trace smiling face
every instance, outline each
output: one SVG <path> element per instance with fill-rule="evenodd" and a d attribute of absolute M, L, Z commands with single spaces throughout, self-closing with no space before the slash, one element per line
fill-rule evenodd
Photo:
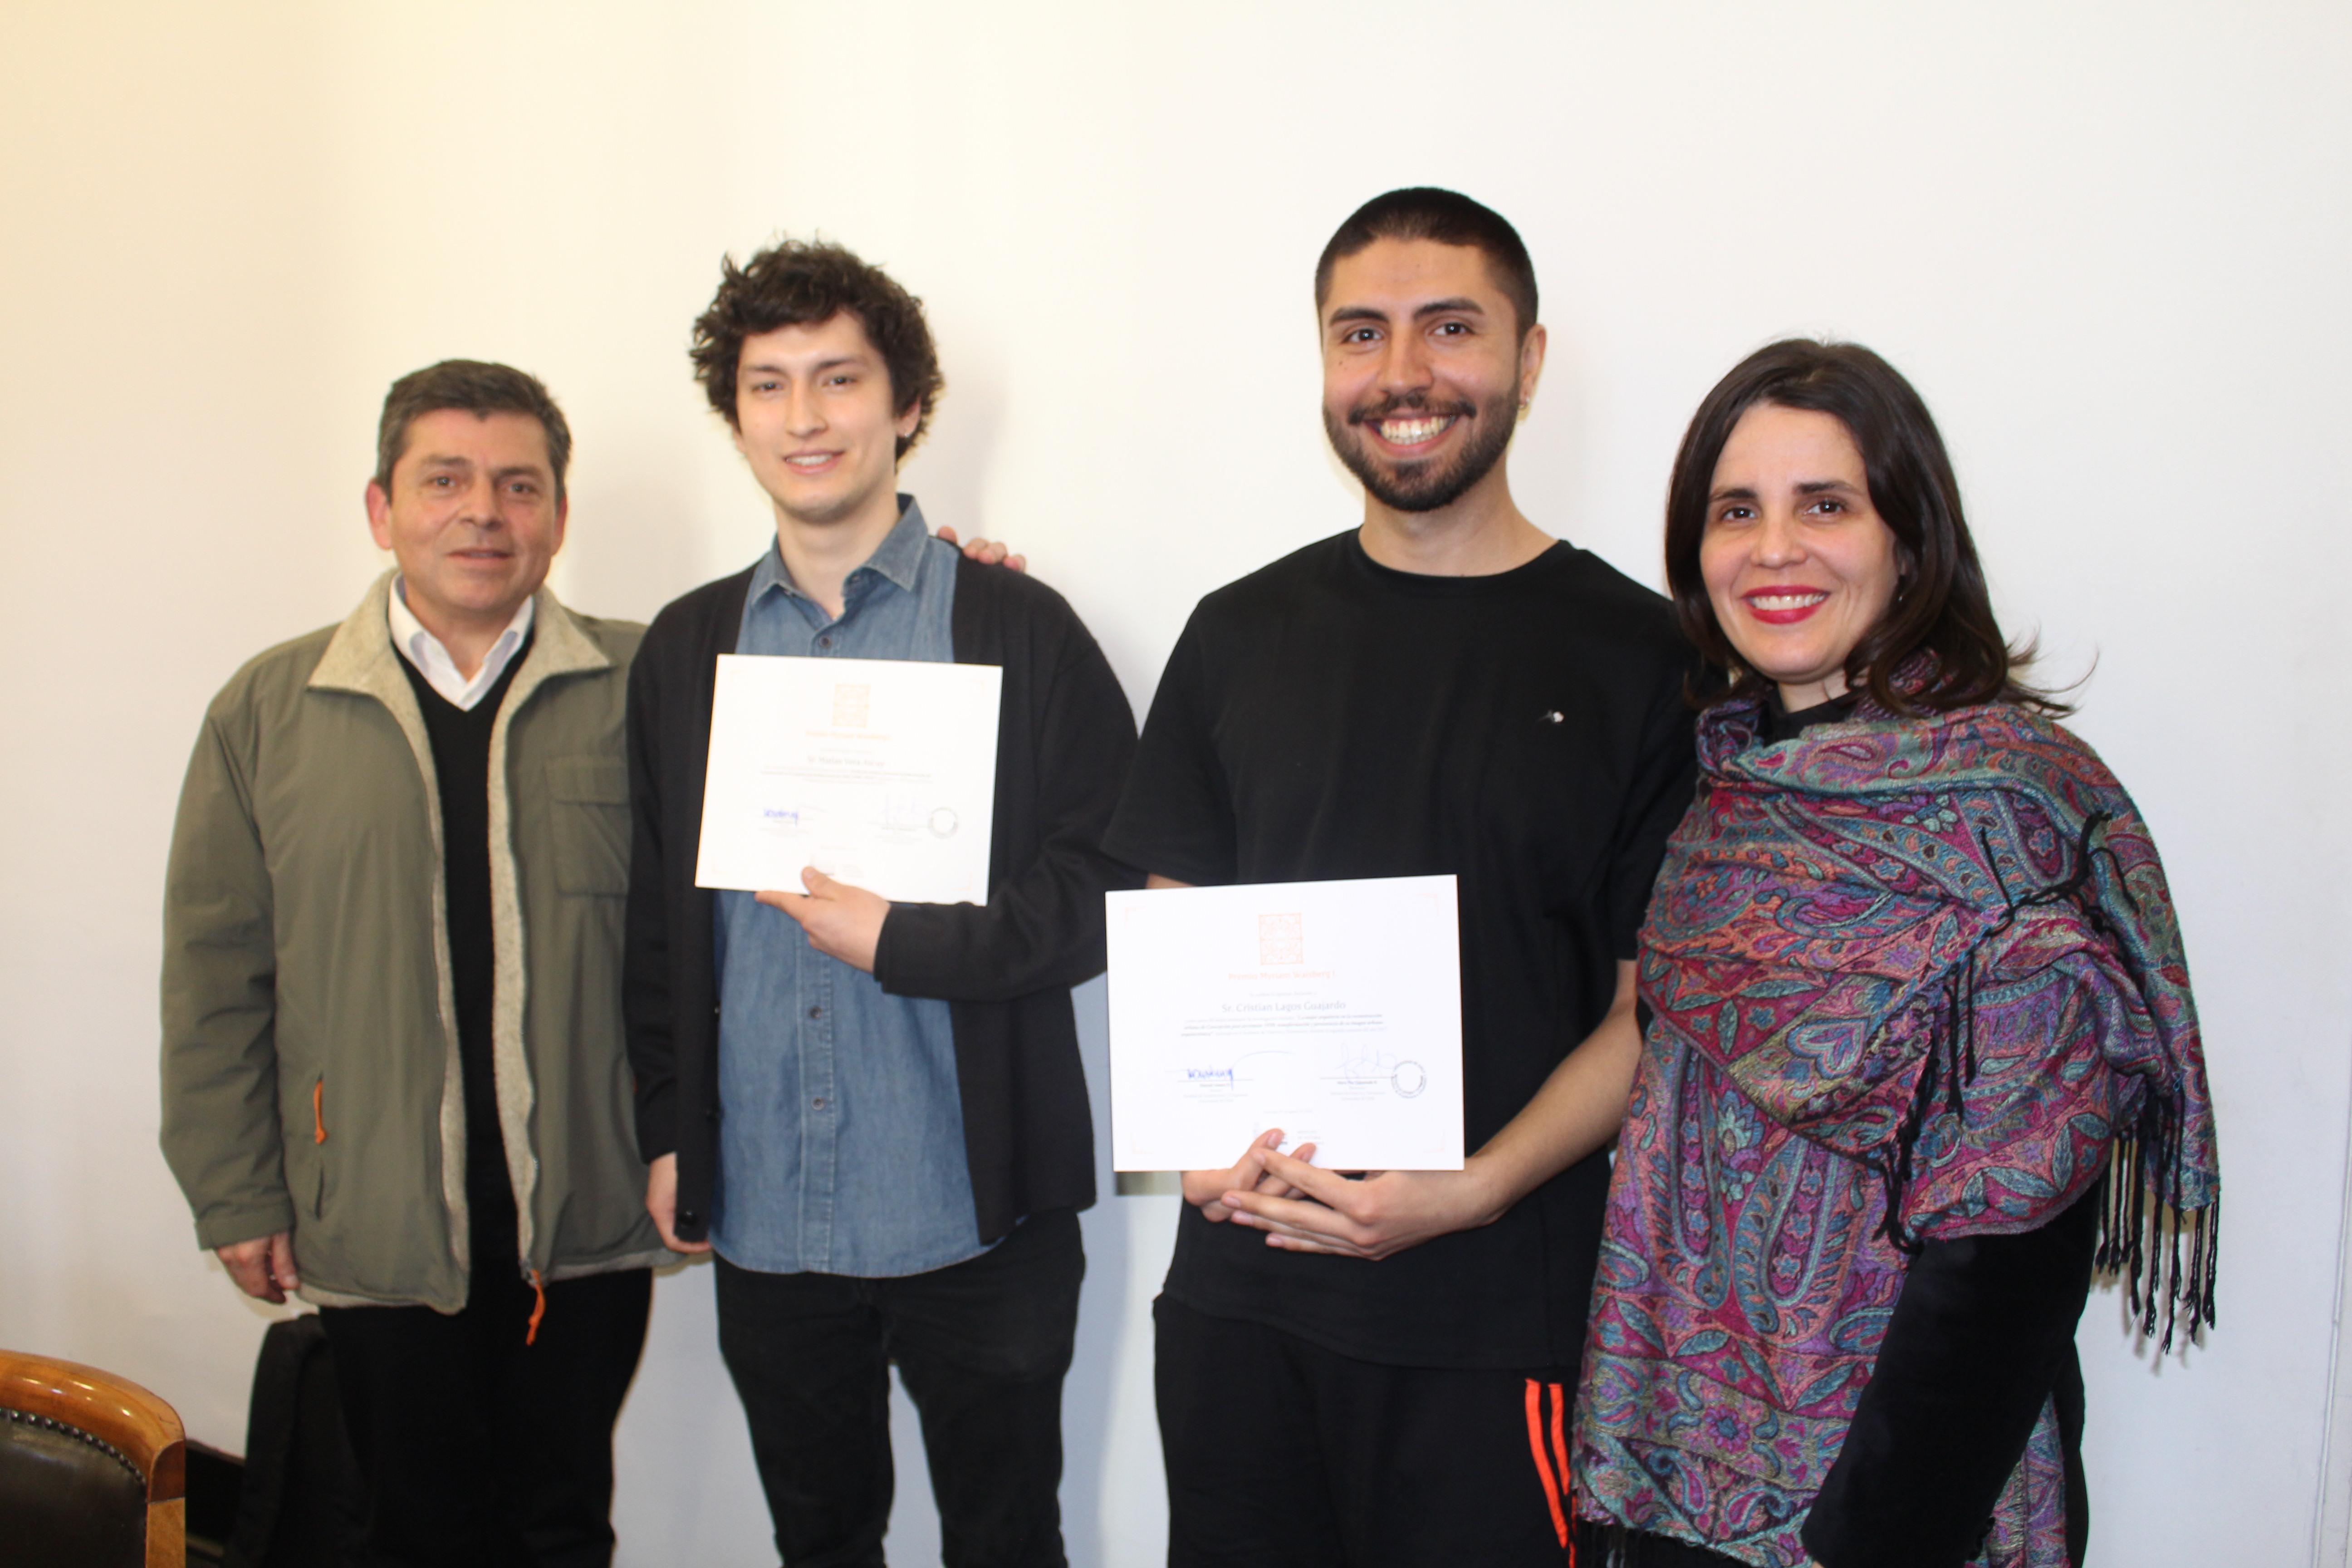
<path fill-rule="evenodd" d="M 841 310 L 821 323 L 788 326 L 744 339 L 736 382 L 737 443 L 758 481 L 774 501 L 781 521 L 822 527 L 896 518 L 895 482 L 898 441 L 913 434 L 922 414 L 920 402 L 898 411 L 885 365 L 856 315 Z"/>
<path fill-rule="evenodd" d="M 440 409 L 411 420 L 389 487 L 370 483 L 366 506 L 375 543 L 395 554 L 408 605 L 422 624 L 445 642 L 471 631 L 501 629 L 542 582 L 563 539 L 567 503 L 558 496 L 544 426 L 530 415 L 505 412 L 479 415 L 462 409 Z"/>
<path fill-rule="evenodd" d="M 1522 399 L 1530 394 L 1544 354 L 1544 332 L 1538 326 L 1521 335 L 1512 303 L 1497 284 L 1485 253 L 1472 247 L 1382 238 L 1334 264 L 1322 309 L 1325 428 L 1335 451 L 1376 501 L 1401 511 L 1425 512 L 1452 505 L 1498 471 Z"/>
<path fill-rule="evenodd" d="M 1700 572 L 1718 624 L 1746 666 L 1776 683 L 1790 712 L 1815 706 L 1845 692 L 1845 663 L 1856 645 L 1885 616 L 1897 592 L 1902 563 L 1896 539 L 1871 501 L 1864 458 L 1844 424 L 1832 415 L 1760 402 L 1744 412 L 1723 447 L 1714 470 L 1699 555 Z"/>

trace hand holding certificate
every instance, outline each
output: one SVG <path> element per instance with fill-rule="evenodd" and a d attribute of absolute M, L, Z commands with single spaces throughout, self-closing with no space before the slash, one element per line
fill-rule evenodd
<path fill-rule="evenodd" d="M 1114 1168 L 1123 1171 L 1225 1169 L 1258 1132 L 1280 1127 L 1286 1147 L 1315 1143 L 1318 1166 L 1341 1169 L 1457 1170 L 1464 1168 L 1459 961 L 1454 879 L 1451 876 L 1116 892 L 1107 895 Z"/>
<path fill-rule="evenodd" d="M 997 667 L 914 661 L 729 656 L 719 658 L 696 885 L 748 890 L 799 889 L 805 867 L 899 902 L 986 902 L 1002 673 Z"/>

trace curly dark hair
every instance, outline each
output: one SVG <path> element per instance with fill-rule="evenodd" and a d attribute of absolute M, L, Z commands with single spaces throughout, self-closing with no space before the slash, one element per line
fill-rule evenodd
<path fill-rule="evenodd" d="M 854 314 L 884 362 L 897 415 L 920 404 L 921 415 L 914 431 L 896 442 L 899 459 L 921 439 L 945 384 L 920 301 L 881 270 L 844 247 L 828 242 L 785 240 L 761 250 L 740 267 L 730 257 L 722 258 L 722 281 L 709 305 L 695 322 L 690 356 L 711 406 L 739 430 L 736 395 L 740 354 L 745 339 L 788 326 L 821 324 L 841 311 Z"/>
<path fill-rule="evenodd" d="M 1674 466 L 1666 510 L 1664 551 L 1669 594 L 1683 629 L 1707 663 L 1730 678 L 1714 700 L 1762 694 L 1771 683 L 1743 666 L 1717 620 L 1699 564 L 1713 477 L 1723 448 L 1744 413 L 1759 403 L 1829 414 L 1843 423 L 1863 458 L 1870 501 L 1897 541 L 1899 571 L 1897 596 L 1847 657 L 1848 689 L 1863 690 L 1889 711 L 1915 716 L 1992 701 L 2008 701 L 2058 716 L 2071 706 L 2018 679 L 2035 656 L 2032 644 L 2008 645 L 1998 626 L 1947 449 L 1921 397 L 1891 364 L 1861 344 L 1792 338 L 1769 344 L 1742 361 L 1706 396 L 1688 427 Z M 1921 673 L 1897 686 L 1895 676 L 1908 666 Z"/>
<path fill-rule="evenodd" d="M 542 383 L 528 374 L 499 363 L 449 359 L 401 376 L 389 389 L 380 416 L 375 483 L 389 491 L 394 468 L 406 449 L 411 425 L 421 416 L 451 408 L 483 417 L 494 413 L 515 413 L 535 418 L 542 427 L 558 503 L 562 502 L 572 437 L 565 417 Z"/>

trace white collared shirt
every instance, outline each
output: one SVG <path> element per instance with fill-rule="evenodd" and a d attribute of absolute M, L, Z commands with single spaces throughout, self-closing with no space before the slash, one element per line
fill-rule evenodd
<path fill-rule="evenodd" d="M 470 679 L 462 675 L 441 642 L 419 622 L 405 603 L 404 580 L 396 578 L 388 598 L 388 617 L 393 643 L 436 692 L 462 710 L 470 710 L 499 679 L 532 627 L 536 597 L 526 598 Z"/>

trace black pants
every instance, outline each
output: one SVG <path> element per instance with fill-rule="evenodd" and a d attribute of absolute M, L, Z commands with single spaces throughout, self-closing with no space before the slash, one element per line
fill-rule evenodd
<path fill-rule="evenodd" d="M 1740 1559 L 1671 1538 L 1639 1531 L 1615 1531 L 1588 1525 L 1579 1563 L 1590 1563 L 1594 1568 L 1746 1568 Z"/>
<path fill-rule="evenodd" d="M 551 1284 L 534 1343 L 525 1345 L 535 1292 L 508 1268 L 477 1268 L 467 1309 L 452 1316 L 422 1307 L 325 1308 L 319 1313 L 333 1353 L 347 1426 L 368 1492 L 366 1531 L 358 1562 L 366 1568 L 605 1568 L 612 1557 L 613 1428 L 645 1343 L 650 1298 L 650 1271 L 633 1269 Z"/>
<path fill-rule="evenodd" d="M 1457 1564 L 1491 1568 L 1562 1568 L 1570 1510 L 1559 1486 L 1559 1463 L 1572 1423 L 1573 1374 L 1552 1369 L 1497 1371 L 1398 1367 L 1353 1360 L 1270 1327 L 1202 1314 L 1163 1295 L 1155 1302 L 1157 1401 L 1171 1502 L 1170 1568 L 1417 1568 Z"/>
<path fill-rule="evenodd" d="M 989 1253 L 929 1273 L 887 1279 L 754 1272 L 718 1261 L 716 1285 L 721 1352 L 744 1405 L 779 1551 L 789 1568 L 880 1568 L 894 1481 L 889 1436 L 887 1365 L 895 1360 L 921 1424 L 934 1495 L 940 1511 L 944 1568 L 1061 1568 L 1066 1562 L 1059 1525 L 1061 1388 L 1072 1354 L 1084 1256 L 1076 1214 L 1062 1210 L 1031 1215 Z"/>

